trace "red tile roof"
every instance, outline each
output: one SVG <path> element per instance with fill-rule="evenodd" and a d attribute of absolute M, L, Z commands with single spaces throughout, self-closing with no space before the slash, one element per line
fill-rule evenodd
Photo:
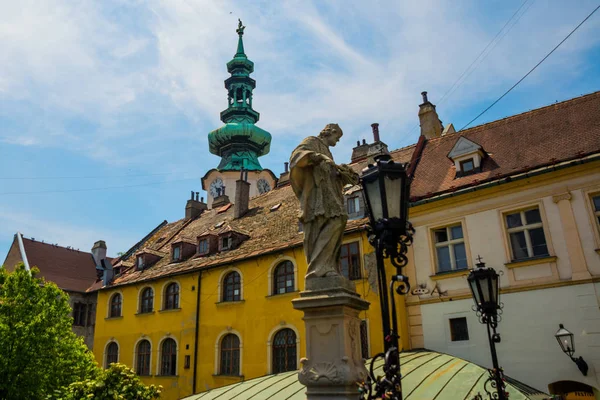
<path fill-rule="evenodd" d="M 221 252 L 208 256 L 196 256 L 181 262 L 173 262 L 167 255 L 153 265 L 141 271 L 130 268 L 115 279 L 112 286 L 154 279 L 164 276 L 184 273 L 217 266 L 302 245 L 303 235 L 298 228 L 298 218 L 299 204 L 290 186 L 283 186 L 251 199 L 248 212 L 242 218 L 233 219 L 233 207 L 221 213 L 219 209 L 206 210 L 200 217 L 190 221 L 181 220 L 164 226 L 141 247 L 138 252 L 150 250 L 154 253 L 165 252 L 172 243 L 179 241 L 180 234 L 189 237 L 197 237 L 204 234 L 218 234 L 234 231 L 250 236 L 238 248 Z M 364 229 L 365 219 L 348 221 L 347 232 Z M 278 204 L 282 205 L 272 213 L 271 208 Z M 217 222 L 226 222 L 223 226 L 215 228 Z M 99 285 L 94 285 L 90 290 L 100 289 Z"/>
<path fill-rule="evenodd" d="M 96 281 L 96 274 L 95 263 L 91 253 L 80 251 L 29 239 L 23 237 L 23 244 L 30 267 L 37 267 L 40 271 L 39 276 L 57 284 L 59 288 L 67 291 L 80 292 L 85 292 L 87 288 Z M 7 258 L 6 267 L 11 269 L 15 267 L 15 261 L 21 262 L 21 253 L 17 251 L 19 256 Z M 13 246 L 17 246 L 16 237 Z"/>
<path fill-rule="evenodd" d="M 427 141 L 417 166 L 411 190 L 413 200 L 423 199 L 442 193 L 500 178 L 564 161 L 579 158 L 600 152 L 600 91 L 591 94 L 513 116 Z M 481 172 L 457 178 L 453 162 L 446 157 L 461 135 L 480 145 L 489 156 L 483 159 Z"/>
<path fill-rule="evenodd" d="M 592 94 L 465 130 L 418 144 L 424 150 L 419 158 L 416 144 L 390 152 L 397 162 L 413 162 L 416 166 L 411 195 L 417 198 L 425 198 L 437 194 L 504 176 L 510 176 L 524 170 L 578 157 L 587 154 L 600 152 L 600 92 Z M 298 220 L 299 204 L 290 186 L 283 186 L 251 199 L 248 212 L 241 218 L 233 219 L 233 208 L 208 210 L 193 220 L 181 220 L 160 226 L 135 250 L 168 253 L 170 245 L 182 237 L 193 238 L 206 234 L 218 234 L 230 230 L 245 233 L 250 237 L 237 248 L 204 257 L 196 256 L 182 262 L 172 262 L 167 254 L 155 264 L 141 271 L 130 266 L 115 279 L 113 285 L 122 285 L 214 267 L 302 245 L 303 234 L 298 231 Z M 454 164 L 446 157 L 461 135 L 479 144 L 489 155 L 482 163 L 483 172 L 455 179 Z M 348 221 L 347 232 L 365 229 L 366 219 Z M 366 159 L 349 165 L 359 173 L 367 164 Z M 122 266 L 132 265 L 133 256 L 123 258 Z M 96 284 L 90 290 L 100 289 L 102 285 Z M 281 204 L 276 211 L 271 212 L 272 207 Z"/>

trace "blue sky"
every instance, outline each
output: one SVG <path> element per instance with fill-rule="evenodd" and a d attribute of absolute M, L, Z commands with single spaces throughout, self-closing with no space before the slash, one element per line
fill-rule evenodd
<path fill-rule="evenodd" d="M 4 259 L 16 231 L 46 242 L 88 250 L 99 238 L 107 241 L 109 256 L 125 250 L 165 219 L 172 221 L 182 218 L 190 190 L 201 191 L 200 177 L 219 162 L 207 149 L 207 133 L 221 125 L 218 113 L 226 107 L 225 64 L 235 54 L 237 17 L 248 27 L 244 36 L 246 52 L 255 65 L 254 108 L 262 114 L 258 125 L 273 134 L 271 153 L 260 160 L 278 176 L 293 147 L 306 135 L 316 134 L 326 122 L 339 122 L 346 134 L 334 152 L 337 162 L 348 161 L 357 139 L 371 139 L 371 122 L 380 122 L 381 139 L 392 149 L 415 143 L 419 135 L 417 114 L 421 91 L 427 90 L 442 120 L 459 129 L 516 82 L 597 6 L 597 1 L 579 0 L 575 2 L 534 0 L 498 1 L 294 1 L 110 0 L 98 2 L 42 1 L 0 1 L 0 262 Z M 519 86 L 473 125 L 477 125 L 600 89 L 600 15 L 599 11 Z M 454 90 L 440 102 L 454 83 L 520 7 L 517 15 Z"/>

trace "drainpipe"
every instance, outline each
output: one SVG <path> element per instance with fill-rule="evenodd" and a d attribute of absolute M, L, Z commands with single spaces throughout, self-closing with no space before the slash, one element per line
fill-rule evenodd
<path fill-rule="evenodd" d="M 30 267 L 28 261 L 25 251 L 22 236 L 20 232 L 17 232 L 16 236 L 18 241 L 19 249 L 21 254 L 22 260 L 27 271 L 30 271 Z"/>
<path fill-rule="evenodd" d="M 201 286 L 201 279 L 202 271 L 198 271 L 197 293 L 196 316 L 195 334 L 194 343 L 194 355 L 193 378 L 193 390 L 192 394 L 196 394 L 197 380 L 198 341 L 200 321 L 200 308 Z"/>

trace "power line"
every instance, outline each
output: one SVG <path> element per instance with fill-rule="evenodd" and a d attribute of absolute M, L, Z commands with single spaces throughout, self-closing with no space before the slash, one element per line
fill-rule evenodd
<path fill-rule="evenodd" d="M 468 74 L 462 82 L 457 86 L 457 84 L 480 58 L 506 27 L 514 18 L 529 0 L 525 0 L 515 12 L 507 21 L 494 37 L 479 54 L 467 68 L 463 72 L 452 85 L 444 94 L 439 101 L 437 105 L 441 105 L 445 100 L 448 97 L 462 85 L 470 75 L 493 50 L 495 47 L 504 37 L 527 11 L 531 6 L 532 2 L 529 6 L 519 17 L 515 22 L 494 45 L 490 50 Z M 411 135 L 415 129 L 419 127 L 419 124 L 416 124 L 408 131 L 407 136 Z"/>
<path fill-rule="evenodd" d="M 20 195 L 39 194 L 62 193 L 82 192 L 93 191 L 97 191 L 115 189 L 119 189 L 139 187 L 155 185 L 160 185 L 160 184 L 176 182 L 190 181 L 200 179 L 198 178 L 189 178 L 185 179 L 173 180 L 130 185 L 113 186 L 94 188 L 75 189 L 57 190 L 39 191 L 17 192 L 0 192 L 0 195 Z"/>
<path fill-rule="evenodd" d="M 510 31 L 518 22 L 521 18 L 529 9 L 535 0 L 531 2 L 527 8 L 504 33 L 496 42 L 496 40 L 504 30 L 521 10 L 529 0 L 525 0 L 515 12 L 507 21 L 494 37 L 473 61 L 442 97 L 437 104 L 440 105 L 456 91 L 469 77 L 479 66 Z M 494 44 L 488 52 L 485 51 L 493 44 Z M 470 68 L 475 64 L 476 64 L 474 68 Z"/>
<path fill-rule="evenodd" d="M 117 178 L 142 177 L 157 176 L 171 175 L 177 172 L 170 172 L 168 173 L 142 174 L 126 175 L 122 175 L 90 176 L 73 176 L 41 177 L 0 177 L 0 180 L 49 180 L 72 179 L 94 179 Z"/>
<path fill-rule="evenodd" d="M 540 65 L 578 29 L 584 23 L 600 8 L 600 4 L 559 43 L 540 61 L 528 72 L 503 94 L 489 106 L 473 119 L 468 123 L 460 129 L 462 131 L 486 112 L 490 109 L 509 93 L 528 76 Z"/>

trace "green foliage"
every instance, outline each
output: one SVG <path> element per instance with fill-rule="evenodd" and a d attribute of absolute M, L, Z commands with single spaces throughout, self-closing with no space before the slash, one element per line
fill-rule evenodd
<path fill-rule="evenodd" d="M 157 387 L 153 385 L 147 386 L 143 384 L 138 376 L 131 369 L 124 365 L 116 363 L 111 365 L 108 369 L 99 371 L 97 377 L 79 382 L 73 383 L 62 393 L 57 393 L 57 398 L 61 400 L 79 400 L 84 399 L 107 400 L 115 400 L 119 399 L 128 400 L 151 400 L 160 398 L 161 386 Z"/>
<path fill-rule="evenodd" d="M 71 310 L 67 295 L 54 284 L 35 277 L 39 270 L 33 268 L 29 274 L 21 263 L 12 273 L 8 273 L 4 268 L 0 268 L 0 399 L 40 399 L 60 388 L 76 381 L 85 379 L 95 375 L 97 368 L 92 353 L 88 351 L 83 341 L 72 332 Z"/>

